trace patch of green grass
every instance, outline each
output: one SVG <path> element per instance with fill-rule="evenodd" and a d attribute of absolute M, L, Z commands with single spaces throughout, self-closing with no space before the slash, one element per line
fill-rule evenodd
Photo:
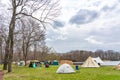
<path fill-rule="evenodd" d="M 34 68 L 24 67 L 14 67 L 16 66 L 13 67 L 13 71 L 14 72 L 10 73 L 5 72 L 4 79 L 5 80 L 120 80 L 120 71 L 115 70 L 114 71 L 113 66 L 106 66 L 98 68 L 82 68 L 80 67 L 81 68 L 77 71 L 75 72 L 77 73 L 67 74 L 56 74 L 56 69 L 57 71 L 58 66 L 51 66 L 48 68 L 43 67 L 45 66 L 41 67 Z M 75 66 L 72 67 L 75 69 Z M 1 65 L 0 68 L 2 68 Z"/>

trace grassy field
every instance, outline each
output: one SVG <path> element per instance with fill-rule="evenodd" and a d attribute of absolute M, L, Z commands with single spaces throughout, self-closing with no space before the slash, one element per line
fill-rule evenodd
<path fill-rule="evenodd" d="M 57 71 L 58 66 L 51 66 L 48 68 L 43 67 L 45 66 L 36 68 L 22 67 L 15 67 L 14 65 L 13 70 L 13 71 L 14 72 L 10 73 L 5 72 L 4 79 L 5 80 L 120 80 L 120 71 L 119 71 L 112 69 L 115 67 L 111 66 L 106 66 L 98 68 L 83 68 L 79 67 L 81 68 L 77 71 L 75 72 L 77 73 L 67 74 L 56 74 L 56 69 Z M 75 66 L 72 67 L 75 69 Z M 1 65 L 0 67 L 1 69 Z"/>

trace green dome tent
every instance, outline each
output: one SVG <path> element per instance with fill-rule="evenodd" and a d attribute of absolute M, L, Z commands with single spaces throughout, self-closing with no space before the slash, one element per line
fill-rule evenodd
<path fill-rule="evenodd" d="M 56 60 L 54 60 L 52 64 L 55 65 L 59 65 L 59 62 Z"/>

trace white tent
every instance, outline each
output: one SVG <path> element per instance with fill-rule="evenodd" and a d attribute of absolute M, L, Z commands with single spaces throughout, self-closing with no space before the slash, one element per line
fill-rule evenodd
<path fill-rule="evenodd" d="M 73 68 L 68 64 L 65 63 L 63 64 L 57 69 L 56 73 L 74 73 L 75 72 Z"/>
<path fill-rule="evenodd" d="M 19 66 L 24 66 L 25 65 L 25 61 L 20 61 L 16 64 Z"/>
<path fill-rule="evenodd" d="M 88 57 L 88 59 L 83 63 L 84 64 L 80 66 L 82 67 L 101 67 L 91 58 L 93 57 Z"/>
<path fill-rule="evenodd" d="M 99 64 L 105 63 L 100 59 L 102 58 L 98 57 L 96 58 L 92 58 L 93 60 Z"/>

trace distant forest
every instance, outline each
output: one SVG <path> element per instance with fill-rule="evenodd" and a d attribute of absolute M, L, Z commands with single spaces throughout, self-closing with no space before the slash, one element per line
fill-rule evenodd
<path fill-rule="evenodd" d="M 120 60 L 120 52 L 118 52 L 111 50 L 104 51 L 102 50 L 97 50 L 93 52 L 94 51 L 89 51 L 77 50 L 73 50 L 75 51 L 71 51 L 67 53 L 61 55 L 61 59 L 66 59 L 71 60 L 75 62 L 81 62 L 86 60 L 89 56 L 94 57 L 98 57 L 98 56 L 103 60 L 107 60 L 116 61 Z"/>
<path fill-rule="evenodd" d="M 33 60 L 46 61 L 51 60 L 49 61 L 58 60 L 72 60 L 74 62 L 82 62 L 86 60 L 89 56 L 94 57 L 98 57 L 98 56 L 103 60 L 107 60 L 116 61 L 120 60 L 120 52 L 115 51 L 113 50 L 109 50 L 105 51 L 101 50 L 92 51 L 78 50 L 71 51 L 64 53 L 58 53 L 54 51 L 52 51 L 45 49 L 47 50 L 40 52 L 42 51 L 29 51 L 28 55 L 27 56 L 27 60 Z M 13 61 L 17 61 L 24 60 L 24 56 L 22 52 L 16 51 L 13 55 Z M 3 56 L 4 58 L 4 53 L 2 54 L 0 54 L 0 62 L 3 62 L 4 61 Z"/>
<path fill-rule="evenodd" d="M 46 61 L 51 60 L 49 61 L 56 60 L 72 60 L 74 62 L 82 62 L 86 60 L 89 56 L 94 57 L 98 57 L 98 56 L 103 60 L 107 60 L 116 61 L 120 60 L 120 52 L 118 52 L 111 50 L 104 51 L 102 50 L 91 51 L 79 50 L 73 50 L 75 51 L 66 52 L 68 53 L 63 53 L 49 52 L 45 51 L 47 52 L 39 52 L 33 53 L 35 52 L 29 52 L 29 55 L 27 56 L 27 60 L 32 60 L 36 59 L 40 61 Z M 24 58 L 22 53 L 16 53 L 18 52 L 14 53 L 13 60 L 14 61 L 24 60 Z"/>

